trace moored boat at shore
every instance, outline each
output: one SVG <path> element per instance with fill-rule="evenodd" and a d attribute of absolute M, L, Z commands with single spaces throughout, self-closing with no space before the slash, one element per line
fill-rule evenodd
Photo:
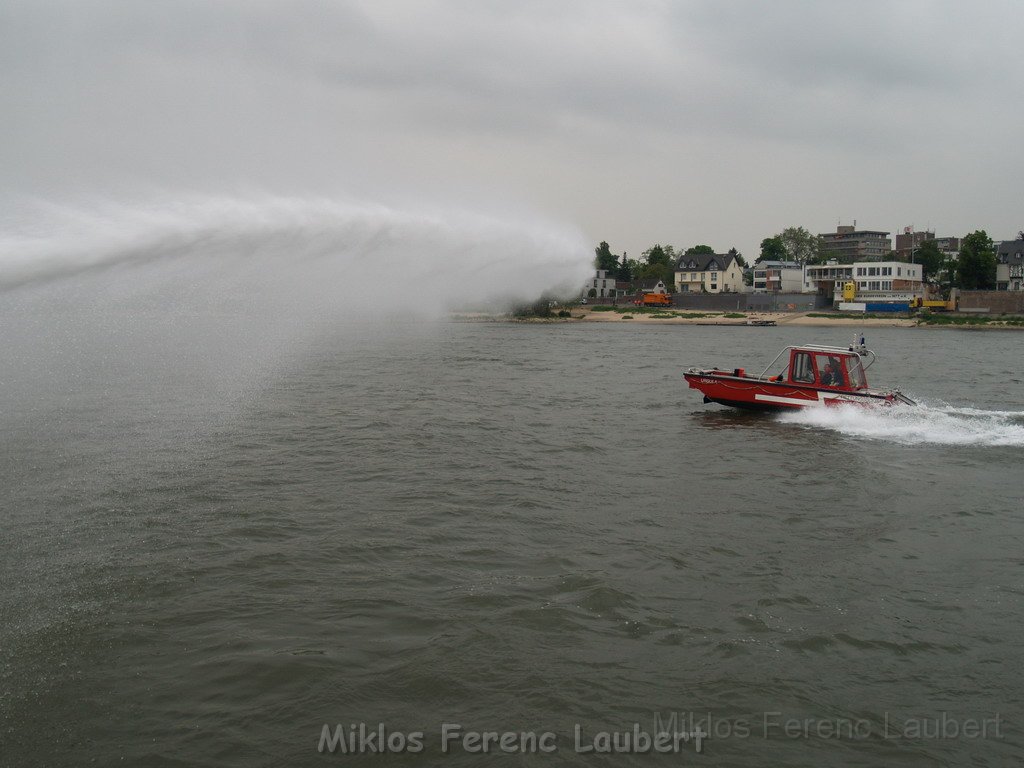
<path fill-rule="evenodd" d="M 743 367 L 727 370 L 690 368 L 683 374 L 690 387 L 703 393 L 705 403 L 713 402 L 732 407 L 762 410 L 779 410 L 855 403 L 873 405 L 916 404 L 897 389 L 881 390 L 868 388 L 866 369 L 875 361 L 875 355 L 863 345 L 863 340 L 848 348 L 810 345 L 785 347 L 760 375 L 748 375 Z M 785 355 L 786 366 L 778 375 L 768 374 Z"/>

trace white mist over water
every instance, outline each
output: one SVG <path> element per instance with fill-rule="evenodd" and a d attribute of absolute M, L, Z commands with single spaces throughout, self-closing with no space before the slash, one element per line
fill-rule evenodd
<path fill-rule="evenodd" d="M 942 404 L 936 405 L 920 404 L 916 406 L 879 408 L 852 406 L 821 408 L 808 408 L 782 414 L 778 417 L 784 423 L 802 425 L 810 428 L 827 429 L 853 437 L 882 440 L 909 445 L 1001 446 L 1012 447 L 1024 446 L 1024 411 L 989 411 L 972 408 L 958 408 Z"/>
<path fill-rule="evenodd" d="M 283 197 L 191 197 L 135 203 L 107 203 L 79 206 L 37 203 L 6 217 L 0 239 L 0 325 L 5 331 L 0 351 L 0 410 L 7 415 L 66 401 L 77 392 L 103 393 L 127 380 L 137 383 L 140 403 L 176 389 L 184 399 L 222 398 L 251 390 L 293 364 L 306 348 L 323 355 L 319 339 L 355 334 L 380 341 L 412 331 L 416 323 L 462 307 L 503 311 L 518 302 L 533 302 L 545 294 L 575 296 L 591 270 L 592 253 L 578 232 L 544 222 L 503 218 L 460 210 L 403 209 L 348 201 Z"/>
<path fill-rule="evenodd" d="M 302 284 L 311 292 L 352 300 L 367 308 L 396 305 L 376 300 L 387 290 L 404 303 L 435 311 L 467 302 L 501 305 L 510 301 L 533 301 L 544 291 L 574 293 L 589 273 L 591 256 L 579 233 L 544 222 L 511 220 L 460 210 L 401 210 L 385 206 L 334 200 L 279 197 L 252 198 L 196 197 L 134 204 L 108 202 L 87 207 L 37 203 L 17 218 L 10 216 L 0 240 L 0 287 L 7 288 L 34 281 L 59 279 L 81 272 L 117 266 L 141 266 L 150 262 L 186 259 L 223 262 L 226 279 L 258 292 L 281 290 L 281 280 Z M 329 287 L 320 278 L 332 278 Z"/>

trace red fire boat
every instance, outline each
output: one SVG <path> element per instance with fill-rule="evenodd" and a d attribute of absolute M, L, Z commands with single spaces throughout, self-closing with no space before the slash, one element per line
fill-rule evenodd
<path fill-rule="evenodd" d="M 886 405 L 901 404 L 916 405 L 898 390 L 869 390 L 865 371 L 875 361 L 875 354 L 865 347 L 862 340 L 848 348 L 811 345 L 785 347 L 760 375 L 748 375 L 743 367 L 730 370 L 691 368 L 683 375 L 690 387 L 703 393 L 705 403 L 712 402 L 733 407 L 762 410 L 779 410 L 851 403 Z M 769 376 L 769 371 L 788 353 L 786 367 L 778 374 Z"/>

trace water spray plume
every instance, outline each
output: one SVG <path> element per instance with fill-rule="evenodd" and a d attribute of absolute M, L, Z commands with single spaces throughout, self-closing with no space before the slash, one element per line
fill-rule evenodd
<path fill-rule="evenodd" d="M 141 204 L 109 203 L 86 208 L 38 203 L 0 239 L 0 288 L 64 279 L 77 274 L 116 267 L 136 267 L 135 286 L 124 285 L 129 291 L 143 287 L 148 276 L 141 270 L 148 264 L 172 261 L 190 262 L 210 278 L 220 268 L 226 281 L 261 296 L 280 292 L 287 286 L 304 287 L 312 296 L 334 304 L 347 299 L 366 312 L 383 306 L 374 297 L 391 291 L 393 298 L 385 304 L 393 311 L 397 302 L 426 311 L 444 311 L 472 297 L 474 304 L 504 308 L 508 303 L 534 300 L 544 291 L 576 292 L 590 270 L 588 250 L 578 233 L 535 222 L 510 221 L 465 211 L 399 210 L 383 206 L 322 199 L 284 198 L 196 198 Z"/>
<path fill-rule="evenodd" d="M 590 269 L 590 255 L 579 234 L 542 223 L 513 221 L 465 211 L 400 210 L 383 206 L 323 199 L 206 197 L 140 204 L 109 203 L 84 207 L 40 203 L 8 220 L 0 239 L 0 320 L 5 330 L 0 367 L 7 374 L 0 395 L 0 411 L 11 417 L 27 399 L 50 393 L 56 400 L 79 385 L 98 392 L 110 376 L 129 377 L 153 397 L 183 381 L 194 382 L 190 396 L 236 396 L 295 364 L 304 349 L 332 349 L 318 340 L 352 333 L 383 343 L 421 319 L 444 317 L 448 310 L 466 306 L 501 311 L 551 292 L 577 293 Z"/>

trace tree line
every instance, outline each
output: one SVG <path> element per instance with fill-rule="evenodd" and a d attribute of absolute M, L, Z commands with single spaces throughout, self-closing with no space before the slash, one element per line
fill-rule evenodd
<path fill-rule="evenodd" d="M 607 242 L 602 241 L 595 250 L 595 268 L 601 270 L 606 270 L 618 280 L 628 282 L 652 279 L 662 280 L 666 286 L 674 286 L 676 264 L 681 257 L 692 255 L 714 255 L 716 251 L 708 245 L 702 244 L 683 249 L 677 249 L 671 245 L 656 244 L 641 253 L 641 259 L 630 259 L 625 251 L 620 255 L 613 254 Z M 742 269 L 748 266 L 744 258 L 734 247 L 727 252 L 736 258 Z"/>
<path fill-rule="evenodd" d="M 964 289 L 994 289 L 996 285 L 996 255 L 993 241 L 984 230 L 978 230 L 962 238 L 958 259 L 940 252 L 936 240 L 926 240 L 914 247 L 914 262 L 922 265 L 923 278 L 926 282 L 935 283 L 947 290 L 953 287 Z M 643 252 L 640 259 L 630 259 L 625 252 L 615 255 L 604 240 L 595 250 L 595 268 L 607 271 L 618 280 L 629 282 L 648 279 L 661 279 L 668 287 L 674 284 L 675 266 L 680 257 L 690 255 L 713 255 L 717 251 L 705 244 L 677 250 L 673 246 L 656 244 Z M 820 239 L 803 227 L 788 227 L 778 234 L 761 241 L 759 257 L 754 261 L 788 261 L 809 264 L 823 264 L 837 255 L 822 247 Z M 746 260 L 734 247 L 727 252 L 734 256 L 741 268 L 748 268 Z M 898 260 L 892 251 L 888 260 Z M 1024 239 L 1024 230 L 1017 237 Z"/>

